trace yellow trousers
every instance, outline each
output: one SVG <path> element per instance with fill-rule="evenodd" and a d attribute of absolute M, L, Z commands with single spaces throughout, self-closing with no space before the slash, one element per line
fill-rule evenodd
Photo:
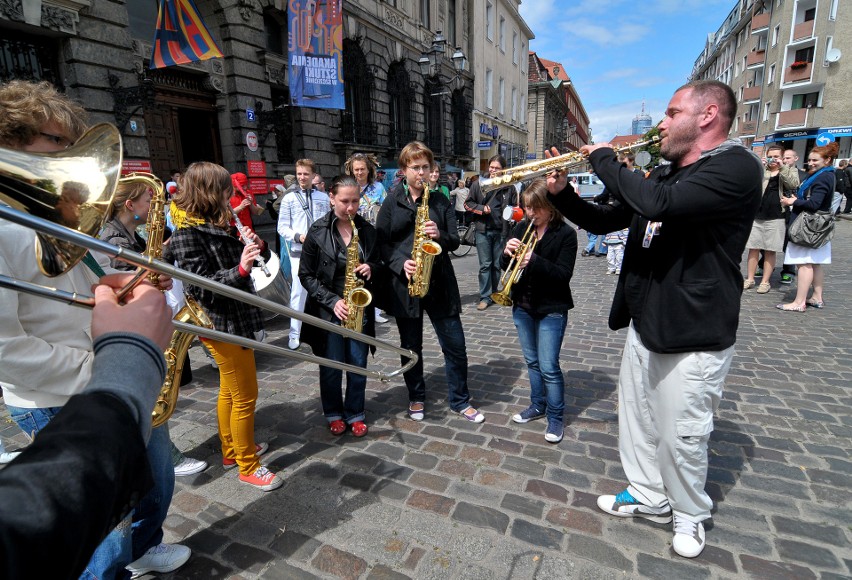
<path fill-rule="evenodd" d="M 261 465 L 257 455 L 254 434 L 254 424 L 258 387 L 254 351 L 240 346 L 204 338 L 204 343 L 210 351 L 219 368 L 220 378 L 220 388 L 217 406 L 218 425 L 223 457 L 236 460 L 240 473 L 244 475 L 252 475 Z"/>

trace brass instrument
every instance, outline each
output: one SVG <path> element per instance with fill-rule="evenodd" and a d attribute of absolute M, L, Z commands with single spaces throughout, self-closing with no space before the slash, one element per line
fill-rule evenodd
<path fill-rule="evenodd" d="M 429 198 L 430 192 L 428 183 L 423 181 L 423 193 L 416 213 L 412 257 L 416 264 L 416 268 L 408 283 L 409 296 L 423 298 L 428 294 L 434 260 L 442 251 L 441 245 L 431 240 L 425 232 L 425 222 L 430 221 L 429 212 Z"/>
<path fill-rule="evenodd" d="M 491 294 L 491 299 L 497 304 L 503 306 L 512 306 L 513 302 L 511 298 L 511 290 L 514 284 L 518 282 L 523 271 L 520 267 L 525 255 L 533 250 L 537 244 L 538 238 L 534 230 L 534 222 L 531 220 L 521 240 L 521 242 L 513 254 L 511 259 L 498 284 L 499 290 Z"/>
<path fill-rule="evenodd" d="M 187 352 L 196 334 L 175 329 L 164 353 L 167 366 L 165 377 L 152 412 L 152 427 L 156 428 L 166 422 L 174 412 L 179 394 L 179 382 Z M 147 234 L 146 248 L 143 254 L 152 259 L 162 258 L 163 241 L 165 229 L 165 190 L 161 180 L 150 173 L 137 172 L 121 177 L 120 183 L 140 181 L 148 186 L 153 192 L 146 226 Z M 185 295 L 185 304 L 175 316 L 176 320 L 213 329 L 213 323 L 193 297 Z M 150 270 L 147 277 L 151 283 L 155 285 L 159 282 L 159 273 Z"/>
<path fill-rule="evenodd" d="M 364 286 L 364 281 L 356 275 L 355 270 L 360 264 L 359 247 L 359 235 L 352 216 L 348 217 L 352 228 L 352 237 L 347 250 L 347 257 L 343 297 L 348 309 L 348 316 L 341 324 L 346 328 L 358 332 L 362 331 L 365 308 L 372 302 L 372 294 Z"/>
<path fill-rule="evenodd" d="M 0 147 L 0 202 L 0 218 L 34 230 L 37 235 L 37 255 L 40 267 L 49 276 L 59 275 L 72 268 L 90 249 L 138 267 L 167 275 L 184 282 L 251 305 L 309 323 L 323 330 L 391 351 L 409 360 L 405 364 L 389 373 L 367 369 L 206 328 L 180 320 L 173 321 L 174 327 L 180 331 L 269 353 L 362 375 L 386 382 L 411 369 L 419 358 L 413 351 L 353 331 L 182 269 L 154 258 L 113 245 L 93 237 L 99 231 L 119 178 L 122 146 L 120 136 L 115 126 L 97 125 L 81 137 L 75 145 L 61 152 L 45 154 L 23 152 Z M 92 307 L 95 299 L 0 275 L 0 286 L 83 307 Z M 73 189 L 74 195 L 65 192 Z"/>
<path fill-rule="evenodd" d="M 521 182 L 528 181 L 555 171 L 564 171 L 587 163 L 587 156 L 579 151 L 574 151 L 559 156 L 532 162 L 504 170 L 494 177 L 483 178 L 479 179 L 481 193 L 486 193 L 496 189 Z M 660 137 L 655 136 L 648 139 L 634 142 L 612 150 L 617 154 L 622 153 L 643 146 L 660 142 Z"/>

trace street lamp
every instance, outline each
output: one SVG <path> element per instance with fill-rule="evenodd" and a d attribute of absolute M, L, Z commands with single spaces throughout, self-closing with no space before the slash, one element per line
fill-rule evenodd
<path fill-rule="evenodd" d="M 442 89 L 445 85 L 453 84 L 458 90 L 464 86 L 464 79 L 462 74 L 466 68 L 467 62 L 466 56 L 461 49 L 457 47 L 450 58 L 453 64 L 454 74 L 452 78 L 445 78 L 442 74 L 442 65 L 447 49 L 447 41 L 441 31 L 437 31 L 433 39 L 430 49 L 422 53 L 418 63 L 421 73 L 425 77 L 436 79 L 441 90 L 435 93 L 431 93 L 430 97 L 440 97 L 440 154 L 443 159 L 445 155 L 444 125 L 445 105 L 443 97 L 451 93 Z"/>

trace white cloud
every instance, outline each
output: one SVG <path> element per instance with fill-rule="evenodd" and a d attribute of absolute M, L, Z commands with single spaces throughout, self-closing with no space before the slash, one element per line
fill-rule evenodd
<path fill-rule="evenodd" d="M 519 6 L 519 11 L 524 20 L 538 38 L 539 32 L 547 29 L 554 19 L 559 16 L 556 5 L 556 0 L 526 0 Z"/>

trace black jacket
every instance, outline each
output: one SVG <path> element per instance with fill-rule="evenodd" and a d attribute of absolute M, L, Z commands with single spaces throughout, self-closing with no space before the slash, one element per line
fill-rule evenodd
<path fill-rule="evenodd" d="M 831 205 L 835 188 L 835 173 L 831 171 L 824 171 L 811 183 L 808 189 L 804 194 L 803 199 L 797 199 L 792 206 L 793 216 L 797 215 L 803 211 L 811 213 L 818 211 L 830 211 Z"/>
<path fill-rule="evenodd" d="M 655 169 L 647 179 L 630 171 L 619 162 L 611 149 L 598 149 L 589 156 L 593 167 L 606 186 L 623 205 L 617 207 L 592 205 L 582 200 L 569 188 L 550 199 L 564 215 L 588 231 L 601 234 L 630 227 L 624 259 L 609 319 L 610 329 L 620 329 L 632 322 L 644 345 L 653 352 L 664 353 L 724 350 L 735 343 L 742 289 L 740 262 L 762 192 L 762 163 L 743 147 L 726 142 L 687 167 L 664 166 Z M 649 221 L 662 222 L 659 233 L 652 237 L 649 247 L 642 247 Z"/>
<path fill-rule="evenodd" d="M 508 205 L 517 205 L 517 192 L 514 186 L 509 186 L 487 193 L 482 193 L 478 180 L 471 185 L 469 195 L 464 204 L 465 209 L 472 216 L 474 225 L 478 232 L 491 231 L 503 231 L 504 221 L 502 215 L 504 208 Z M 484 213 L 485 201 L 491 209 L 490 214 Z"/>
<path fill-rule="evenodd" d="M 570 289 L 570 282 L 575 264 L 578 246 L 576 230 L 561 221 L 551 225 L 542 238 L 536 245 L 531 259 L 517 283 L 513 285 L 511 295 L 514 299 L 521 294 L 529 293 L 530 308 L 525 310 L 534 315 L 545 315 L 550 313 L 567 311 L 574 306 Z M 521 240 L 530 222 L 525 219 L 515 225 L 509 237 Z M 503 253 L 501 267 L 505 270 L 512 258 Z"/>
<path fill-rule="evenodd" d="M 333 283 L 338 263 L 337 259 L 340 249 L 334 241 L 332 228 L 336 227 L 336 219 L 333 210 L 314 222 L 310 227 L 303 245 L 298 275 L 308 294 L 304 313 L 319 317 L 323 320 L 336 323 L 341 322 L 334 313 L 334 307 L 338 300 L 344 298 L 340 293 L 342 289 L 336 292 Z M 378 284 L 382 269 L 379 263 L 379 256 L 376 229 L 360 215 L 355 215 L 354 220 L 359 235 L 360 261 L 371 265 L 371 280 L 365 282 L 365 288 L 374 294 L 374 299 L 370 306 L 365 308 L 363 334 L 375 337 L 375 322 L 374 317 L 375 295 L 374 289 Z M 302 327 L 301 340 L 310 345 L 315 353 L 325 353 L 326 332 L 307 324 Z"/>
<path fill-rule="evenodd" d="M 388 283 L 384 287 L 386 309 L 395 317 L 416 318 L 422 316 L 422 309 L 426 310 L 432 318 L 442 318 L 458 315 L 461 309 L 461 300 L 455 273 L 448 253 L 458 248 L 460 243 L 454 209 L 447 198 L 440 194 L 429 194 L 429 217 L 438 225 L 439 237 L 436 241 L 443 250 L 434 260 L 429 291 L 425 298 L 410 297 L 408 293 L 408 280 L 403 269 L 404 261 L 411 259 L 417 205 L 410 205 L 405 187 L 400 183 L 391 189 L 380 209 L 376 223 L 381 257 L 388 270 Z"/>

